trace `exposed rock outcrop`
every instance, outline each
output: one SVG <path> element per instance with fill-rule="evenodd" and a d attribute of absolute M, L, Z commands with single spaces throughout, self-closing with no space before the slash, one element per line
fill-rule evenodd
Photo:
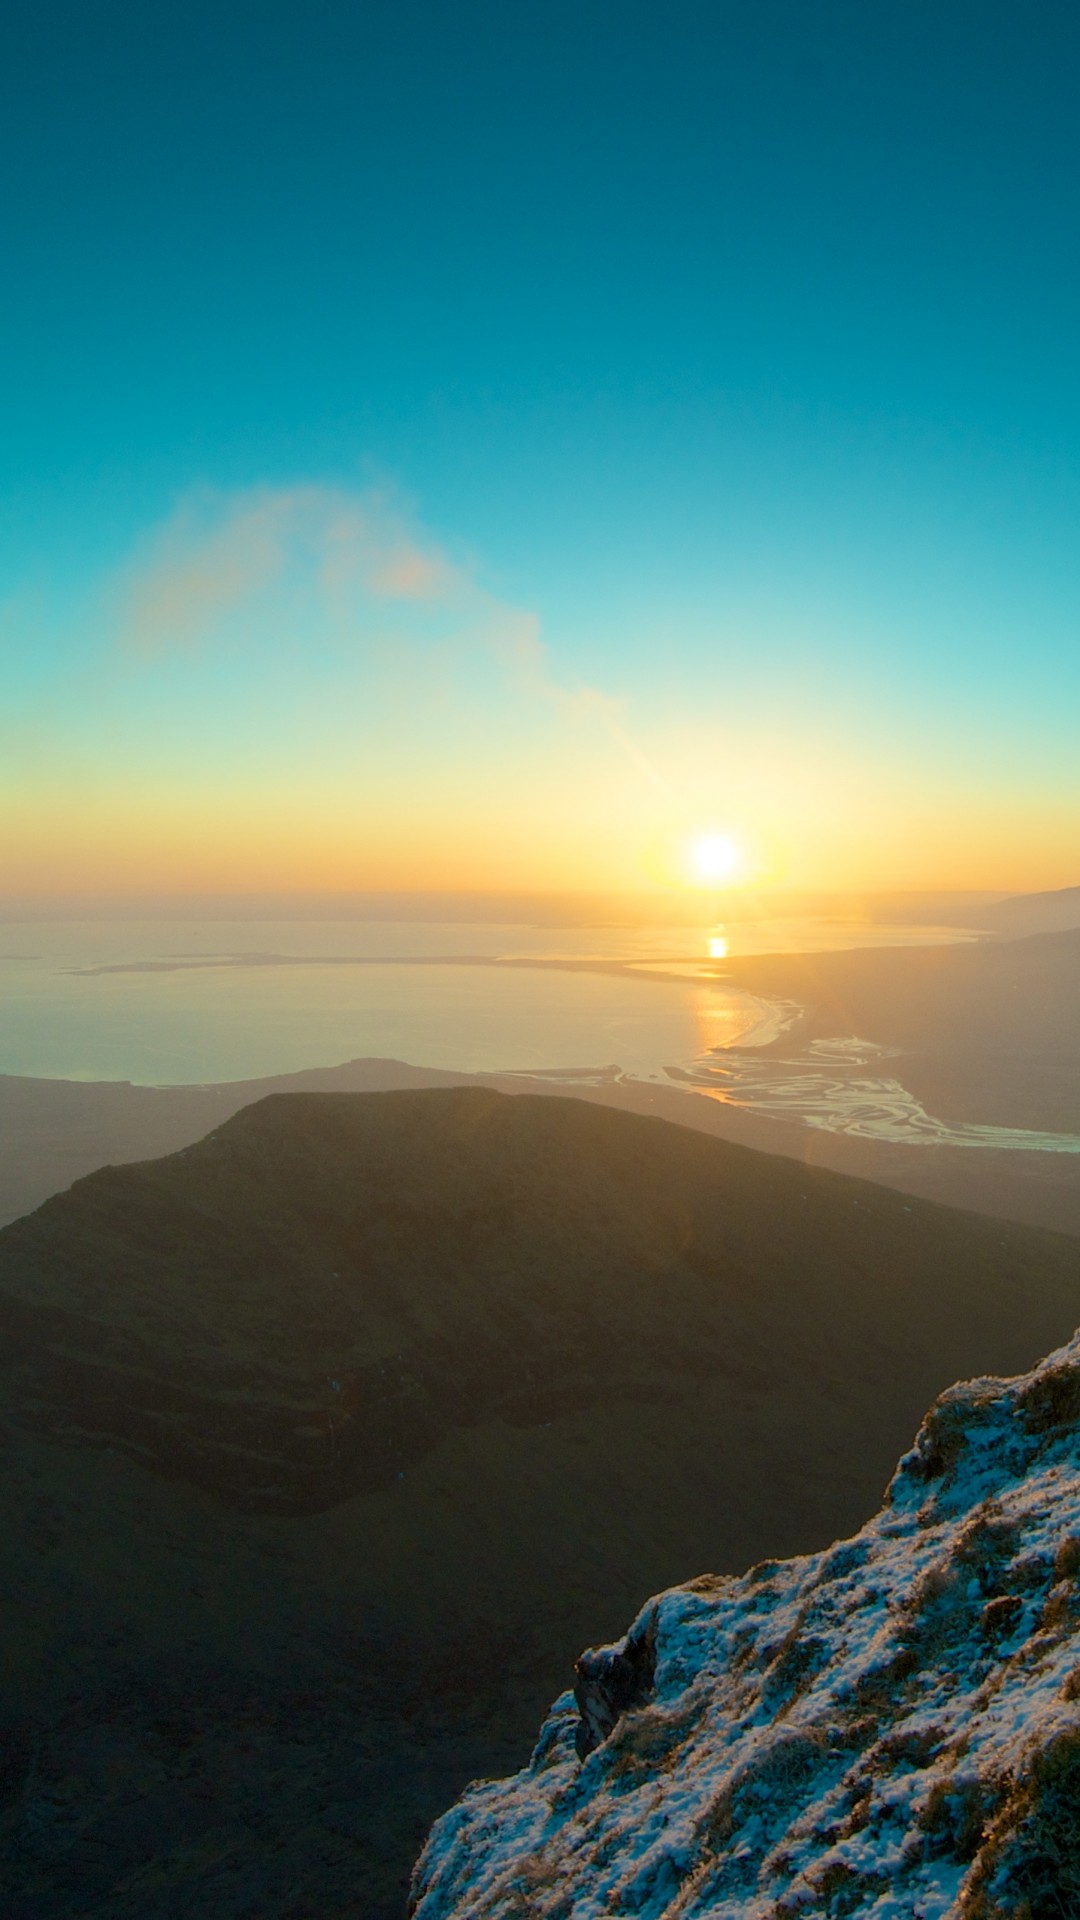
<path fill-rule="evenodd" d="M 628 1690 L 608 1732 L 590 1691 L 557 1701 L 528 1768 L 509 1781 L 475 1785 L 435 1827 L 415 1873 L 412 1910 L 417 1920 L 641 1916 L 650 1920 L 777 1920 L 844 1915 L 887 1920 L 1039 1920 L 1080 1915 L 1080 1337 L 1013 1381 L 985 1377 L 950 1389 L 936 1402 L 892 1481 L 882 1512 L 853 1539 L 803 1559 L 761 1564 L 741 1579 L 702 1577 L 650 1601 L 622 1644 L 586 1656 L 589 1675 L 620 1674 L 648 1636 L 655 1667 L 650 1697 Z"/>
<path fill-rule="evenodd" d="M 613 1646 L 586 1649 L 576 1662 L 574 1696 L 581 1717 L 575 1739 L 576 1753 L 583 1760 L 609 1736 L 626 1713 L 644 1705 L 652 1696 L 655 1683 L 655 1619 L 647 1614 L 636 1630 Z"/>

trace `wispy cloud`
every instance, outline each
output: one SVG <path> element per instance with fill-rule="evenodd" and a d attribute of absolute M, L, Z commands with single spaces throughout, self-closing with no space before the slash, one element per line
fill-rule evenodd
<path fill-rule="evenodd" d="M 128 644 L 150 655 L 176 647 L 206 644 L 227 617 L 290 576 L 300 575 L 329 608 L 340 607 L 347 597 L 415 601 L 436 601 L 454 588 L 454 572 L 439 553 L 425 548 L 378 496 L 354 497 L 343 491 L 314 486 L 285 489 L 256 489 L 227 495 L 203 491 L 184 500 L 167 523 L 157 530 L 123 577 L 124 637 Z"/>
<path fill-rule="evenodd" d="M 368 643 L 379 613 L 394 608 L 444 624 L 451 620 L 455 633 L 480 650 L 523 697 L 548 704 L 573 726 L 595 721 L 655 790 L 670 798 L 668 786 L 624 727 L 624 702 L 602 689 L 563 679 L 542 636 L 538 616 L 495 596 L 419 528 L 395 502 L 382 492 L 355 493 L 318 485 L 191 495 L 126 568 L 119 583 L 124 650 L 144 659 L 212 646 L 234 621 L 265 607 L 272 593 L 307 603 L 307 612 L 341 639 L 358 647 Z"/>

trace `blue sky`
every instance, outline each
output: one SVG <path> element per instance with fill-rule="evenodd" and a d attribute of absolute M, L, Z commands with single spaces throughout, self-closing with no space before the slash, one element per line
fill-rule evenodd
<path fill-rule="evenodd" d="M 237 4 L 151 8 L 107 1 L 7 8 L 0 105 L 2 200 L 0 583 L 9 720 L 23 741 L 10 804 L 47 871 L 57 763 L 75 754 L 84 793 L 99 797 L 138 732 L 143 753 L 167 711 L 187 713 L 209 808 L 234 777 L 211 658 L 166 691 L 151 673 L 110 707 L 117 590 L 192 497 L 234 502 L 303 486 L 394 501 L 400 524 L 483 594 L 538 621 L 553 683 L 602 689 L 669 788 L 692 765 L 678 817 L 776 843 L 750 792 L 798 760 L 786 805 L 819 820 L 817 848 L 794 835 L 774 874 L 804 883 L 1064 884 L 1080 876 L 1078 743 L 1080 206 L 1080 14 L 1059 4 L 666 4 Z M 494 681 L 453 702 L 450 731 L 493 760 L 533 878 L 559 878 L 530 810 L 559 740 Z M 281 658 L 318 654 L 325 610 L 312 606 L 264 647 L 291 690 L 240 756 L 271 771 L 301 679 Z M 357 792 L 357 840 L 341 876 L 383 885 L 394 863 L 372 866 L 365 819 L 408 802 L 395 788 Z M 644 801 L 628 800 L 624 885 L 672 822 L 644 820 Z M 877 768 L 882 852 L 843 824 Z M 616 817 L 571 879 L 597 880 L 618 861 Z M 519 729 L 530 794 L 515 793 L 506 742 Z M 827 743 L 828 777 L 794 745 L 801 729 Z M 507 879 L 477 843 L 460 877 Z M 574 734 L 572 785 L 589 759 L 613 749 Z M 439 771 L 445 794 L 464 778 L 448 746 Z M 395 723 L 381 696 L 369 704 L 381 741 Z M 488 797 L 457 829 L 482 838 Z M 267 672 L 238 652 L 226 680 Z M 86 882 L 109 867 L 106 824 Z M 729 792 L 714 762 L 747 762 Z"/>

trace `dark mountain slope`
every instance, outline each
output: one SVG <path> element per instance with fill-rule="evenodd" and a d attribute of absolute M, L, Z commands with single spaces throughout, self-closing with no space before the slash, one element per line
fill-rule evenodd
<path fill-rule="evenodd" d="M 414 1094 L 275 1096 L 241 1113 L 201 1144 L 166 1160 L 98 1172 L 0 1235 L 0 1319 L 15 1372 L 10 1392 L 39 1429 L 98 1437 L 247 1506 L 285 1513 L 313 1510 L 392 1482 L 455 1428 L 496 1421 L 529 1427 L 620 1399 L 677 1404 L 686 1394 L 707 1398 L 722 1429 L 750 1398 L 772 1422 L 799 1414 L 798 1463 L 809 1473 L 838 1405 L 861 1410 L 867 1433 L 865 1504 L 929 1393 L 959 1370 L 1012 1368 L 1070 1328 L 1080 1306 L 1075 1246 L 1055 1236 L 951 1212 L 760 1156 L 651 1121 L 567 1102 L 455 1089 Z"/>
<path fill-rule="evenodd" d="M 40 1206 L 48 1197 L 106 1164 L 124 1164 L 173 1153 L 200 1139 L 240 1109 L 276 1092 L 366 1092 L 463 1084 L 473 1077 L 414 1066 L 396 1060 L 363 1059 L 341 1064 L 251 1080 L 193 1085 L 140 1085 L 129 1082 L 55 1080 L 0 1074 L 0 1226 Z"/>
<path fill-rule="evenodd" d="M 585 1102 L 442 1091 L 269 1098 L 173 1159 L 99 1172 L 0 1234 L 0 1527 L 0 1840 L 7 1920 L 391 1920 L 426 1827 L 473 1776 L 510 1770 L 582 1646 L 617 1633 L 647 1594 L 701 1572 L 814 1548 L 864 1521 L 933 1392 L 959 1374 L 1022 1367 L 1080 1321 L 1080 1248 L 1073 1241 L 956 1212 Z"/>

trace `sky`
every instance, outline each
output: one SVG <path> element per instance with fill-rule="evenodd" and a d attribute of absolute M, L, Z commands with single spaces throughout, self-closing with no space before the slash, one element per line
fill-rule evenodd
<path fill-rule="evenodd" d="M 649 0 L 214 0 L 150 7 L 127 0 L 7 0 L 0 40 L 0 889 L 19 894 L 394 888 L 636 889 L 700 882 L 694 847 L 723 845 L 740 886 L 1031 889 L 1080 883 L 1080 115 L 1080 13 L 1069 4 L 952 0 Z"/>

